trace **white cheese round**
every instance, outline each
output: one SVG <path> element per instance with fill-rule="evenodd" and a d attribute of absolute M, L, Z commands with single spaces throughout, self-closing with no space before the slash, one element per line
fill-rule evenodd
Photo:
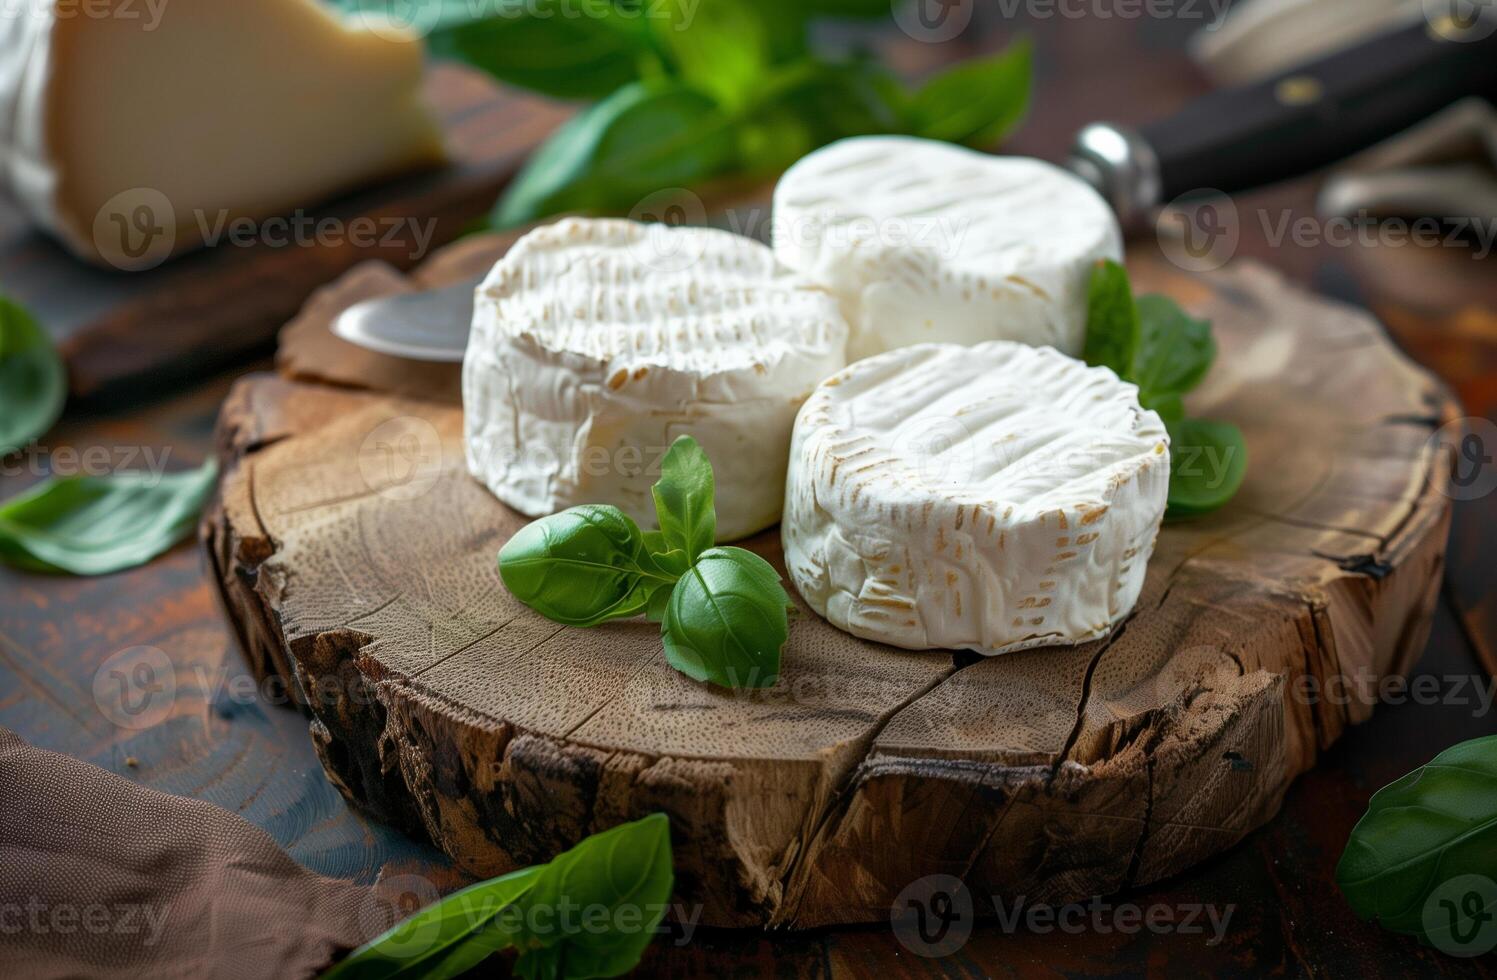
<path fill-rule="evenodd" d="M 688 433 L 702 445 L 714 465 L 719 540 L 734 540 L 771 526 L 779 519 L 791 431 L 797 410 L 819 382 L 844 366 L 847 329 L 833 297 L 780 267 L 766 245 L 722 231 L 574 217 L 536 230 L 522 238 L 479 286 L 463 374 L 468 466 L 502 501 L 530 516 L 540 516 L 583 503 L 614 504 L 648 528 L 656 525 L 651 487 L 659 476 L 659 460 L 677 437 Z"/>
<path fill-rule="evenodd" d="M 1103 636 L 1131 610 L 1140 592 L 1166 503 L 1169 477 L 1168 436 L 1159 416 L 1140 407 L 1135 386 L 1050 349 L 999 341 L 968 347 L 944 344 L 912 346 L 864 360 L 825 381 L 808 399 L 795 424 L 781 529 L 790 578 L 813 609 L 853 635 L 911 649 L 958 648 L 993 654 L 1043 645 L 1078 643 Z"/>
<path fill-rule="evenodd" d="M 783 263 L 834 290 L 851 328 L 850 361 L 907 345 L 932 342 L 970 344 L 999 339 L 1050 346 L 1077 356 L 1085 338 L 1087 282 L 1093 265 L 1102 258 L 1122 259 L 1121 233 L 1113 214 L 1101 197 L 1080 178 L 1047 163 L 1029 158 L 993 156 L 944 143 L 894 135 L 845 139 L 810 154 L 790 168 L 776 186 L 772 227 L 774 250 Z"/>

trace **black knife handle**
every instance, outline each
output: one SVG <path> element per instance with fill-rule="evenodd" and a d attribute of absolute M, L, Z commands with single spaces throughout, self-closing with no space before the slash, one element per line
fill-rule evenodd
<path fill-rule="evenodd" d="M 1423 20 L 1250 86 L 1207 94 L 1171 118 L 1143 127 L 1139 132 L 1157 160 L 1160 204 L 1191 191 L 1208 188 L 1230 193 L 1314 171 L 1399 132 L 1465 96 L 1497 96 L 1497 31 L 1486 32 L 1493 24 L 1478 22 L 1463 32 L 1449 20 L 1434 24 Z"/>

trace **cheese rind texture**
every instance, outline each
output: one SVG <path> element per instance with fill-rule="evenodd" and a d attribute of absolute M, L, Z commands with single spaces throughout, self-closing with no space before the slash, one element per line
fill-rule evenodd
<path fill-rule="evenodd" d="M 444 159 L 441 131 L 422 102 L 423 44 L 391 26 L 377 31 L 341 21 L 327 6 L 311 0 L 171 0 L 170 4 L 107 0 L 93 4 L 22 3 L 0 26 L 0 186 L 32 219 L 82 258 L 123 268 L 145 268 L 211 239 L 235 218 L 262 219 L 314 204 L 365 183 Z"/>
<path fill-rule="evenodd" d="M 643 526 L 656 527 L 651 486 L 658 480 L 660 459 L 677 437 L 690 434 L 702 445 L 715 469 L 718 540 L 734 540 L 771 526 L 780 516 L 790 438 L 796 412 L 819 381 L 844 367 L 847 331 L 834 298 L 779 266 L 767 246 L 723 231 L 574 217 L 531 231 L 496 265 L 478 290 L 463 376 L 468 467 L 499 499 L 529 516 L 541 516 L 584 503 L 617 505 Z"/>
<path fill-rule="evenodd" d="M 968 649 L 993 654 L 1052 644 L 1074 644 L 1101 637 L 1130 612 L 1138 597 L 1166 504 L 1170 469 L 1167 432 L 1158 415 L 1139 406 L 1136 389 L 1105 368 L 1091 368 L 1052 349 L 999 341 L 972 346 L 918 345 L 866 359 L 829 378 L 809 398 L 795 423 L 781 532 L 789 576 L 810 606 L 838 627 L 860 637 L 910 649 Z"/>
<path fill-rule="evenodd" d="M 891 349 L 925 342 L 972 344 L 998 339 L 1050 346 L 1079 356 L 1085 339 L 1087 280 L 1098 259 L 1122 259 L 1121 235 L 1116 219 L 1102 198 L 1080 178 L 1042 161 L 1018 157 L 998 157 L 939 142 L 896 135 L 845 139 L 806 156 L 786 172 L 774 189 L 773 244 L 780 261 L 835 291 L 852 331 L 848 357 L 853 361 Z"/>

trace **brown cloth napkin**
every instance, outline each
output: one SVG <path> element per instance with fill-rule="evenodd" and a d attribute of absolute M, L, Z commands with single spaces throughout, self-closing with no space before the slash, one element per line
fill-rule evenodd
<path fill-rule="evenodd" d="M 0 977 L 196 978 L 201 977 L 309 977 L 329 966 L 337 952 L 353 948 L 389 922 L 372 889 L 316 875 L 294 862 L 269 836 L 236 815 L 207 803 L 160 793 L 78 760 L 28 745 L 14 733 L 0 727 Z"/>

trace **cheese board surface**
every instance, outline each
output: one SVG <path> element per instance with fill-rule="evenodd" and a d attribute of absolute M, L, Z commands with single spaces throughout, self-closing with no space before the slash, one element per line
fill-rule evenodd
<path fill-rule="evenodd" d="M 900 891 L 928 874 L 958 875 L 974 892 L 1058 903 L 1164 879 L 1231 845 L 1275 813 L 1286 789 L 1350 725 L 1370 716 L 1379 677 L 1406 672 L 1428 638 L 1449 524 L 1448 457 L 1430 436 L 1459 411 L 1441 384 L 1406 360 L 1369 316 L 1298 290 L 1251 262 L 1200 280 L 1139 257 L 1129 267 L 1140 288 L 1167 292 L 1214 323 L 1222 355 L 1190 407 L 1241 425 L 1251 457 L 1247 484 L 1224 511 L 1162 530 L 1136 612 L 1105 639 L 1078 647 L 1037 649 L 996 657 L 898 651 L 840 633 L 799 603 L 777 688 L 730 692 L 691 682 L 666 666 L 656 627 L 639 620 L 584 631 L 558 627 L 518 605 L 499 582 L 494 555 L 525 519 L 497 502 L 465 472 L 456 367 L 406 364 L 350 347 L 326 331 L 333 314 L 360 299 L 459 280 L 490 265 L 509 242 L 487 236 L 458 242 L 410 276 L 368 263 L 319 293 L 282 334 L 278 374 L 243 379 L 223 407 L 217 438 L 226 476 L 202 531 L 228 615 L 257 674 L 295 677 L 328 776 L 357 805 L 436 844 L 477 875 L 542 861 L 594 831 L 660 809 L 672 816 L 679 891 L 711 925 L 808 927 L 885 919 Z M 747 543 L 775 563 L 782 558 L 775 530 Z"/>

